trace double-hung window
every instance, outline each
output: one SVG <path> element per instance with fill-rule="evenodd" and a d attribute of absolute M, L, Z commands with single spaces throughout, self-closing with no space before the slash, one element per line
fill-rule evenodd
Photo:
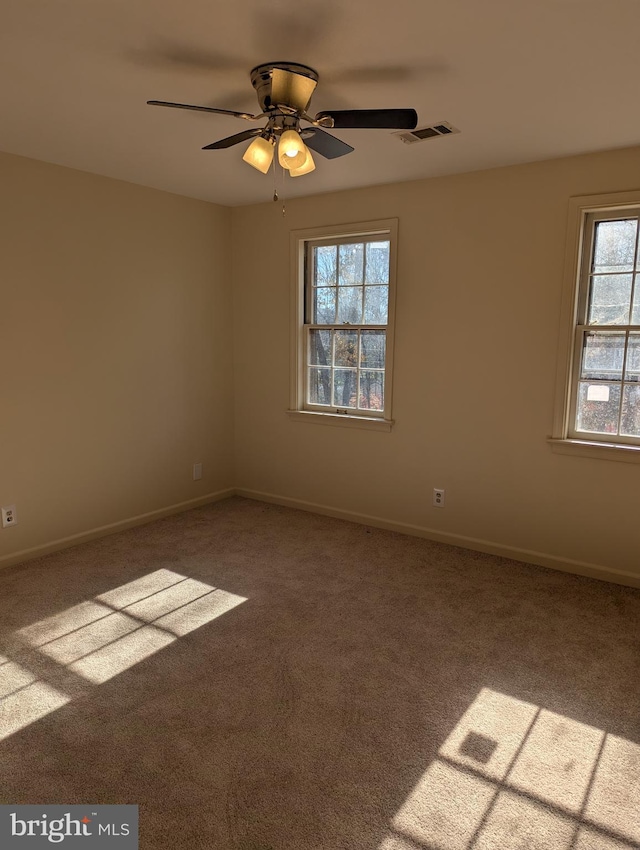
<path fill-rule="evenodd" d="M 322 414 L 353 420 L 359 425 L 364 421 L 390 425 L 392 331 L 396 230 L 395 220 L 319 231 L 296 232 L 293 238 L 296 297 L 294 311 L 294 364 L 292 409 L 298 412 Z"/>
<path fill-rule="evenodd" d="M 640 448 L 640 196 L 635 205 L 625 204 L 596 208 L 585 202 L 580 205 L 575 250 L 578 267 L 574 268 L 573 331 L 568 360 L 563 428 L 554 436 L 563 440 L 608 447 Z"/>

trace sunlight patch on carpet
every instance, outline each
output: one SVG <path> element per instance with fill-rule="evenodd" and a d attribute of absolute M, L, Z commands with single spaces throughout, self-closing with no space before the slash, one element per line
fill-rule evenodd
<path fill-rule="evenodd" d="M 509 775 L 509 785 L 534 796 L 542 801 L 577 815 L 582 807 L 604 737 L 602 731 L 543 709 L 539 715 Z"/>
<path fill-rule="evenodd" d="M 173 633 L 179 637 L 197 629 L 234 608 L 246 600 L 245 598 L 222 590 L 218 589 L 177 610 L 160 617 L 154 624 Z"/>
<path fill-rule="evenodd" d="M 166 569 L 161 569 L 18 630 L 14 636 L 26 649 L 95 685 L 102 684 L 153 655 L 184 636 L 207 624 L 246 601 L 245 597 L 234 594 Z M 0 741 L 69 702 L 70 698 L 10 658 L 0 654 Z"/>
<path fill-rule="evenodd" d="M 185 580 L 171 587 L 155 593 L 140 601 L 126 606 L 121 609 L 131 616 L 149 623 L 157 620 L 161 617 L 176 610 L 200 597 L 212 592 L 214 588 L 207 584 L 190 579 Z"/>
<path fill-rule="evenodd" d="M 571 818 L 551 810 L 542 804 L 509 791 L 500 791 L 490 811 L 474 845 L 474 850 L 493 850 L 497 848 L 524 847 L 542 850 L 569 850 L 575 830 L 575 823 Z"/>
<path fill-rule="evenodd" d="M 636 847 L 637 845 L 631 845 L 625 841 L 619 840 L 601 835 L 602 834 L 588 828 L 581 827 L 576 840 L 575 847 L 571 850 L 629 850 L 630 846 Z"/>
<path fill-rule="evenodd" d="M 115 610 L 126 607 L 170 587 L 187 580 L 185 576 L 167 569 L 160 569 L 95 597 L 98 601 L 106 604 Z"/>
<path fill-rule="evenodd" d="M 487 811 L 496 793 L 495 786 L 484 779 L 456 769 L 446 763 L 435 761 L 427 770 L 394 819 L 393 824 L 395 831 L 419 843 L 429 842 L 449 850 L 466 850 L 476 830 L 477 826 Z M 452 810 L 457 813 L 454 823 L 450 817 Z"/>
<path fill-rule="evenodd" d="M 539 711 L 538 706 L 484 688 L 466 712 L 440 749 L 439 755 L 459 764 L 481 772 L 483 776 L 496 780 L 503 780 L 526 735 L 529 731 Z M 489 749 L 489 741 L 494 747 L 485 762 L 482 757 Z M 485 749 L 475 743 L 475 739 L 488 742 Z"/>
<path fill-rule="evenodd" d="M 26 727 L 68 703 L 70 698 L 55 689 L 43 681 L 36 681 L 24 686 L 19 684 L 14 691 L 0 700 L 0 741 L 5 739 L 16 732 Z M 30 674 L 24 670 L 24 681 L 28 681 Z"/>
<path fill-rule="evenodd" d="M 37 677 L 16 663 L 6 660 L 0 667 L 0 699 L 6 697 L 36 681 Z"/>
<path fill-rule="evenodd" d="M 175 641 L 177 637 L 152 627 L 143 627 L 89 654 L 70 665 L 70 669 L 95 684 L 101 684 L 139 663 Z"/>
<path fill-rule="evenodd" d="M 414 850 L 426 847 L 442 850 L 519 850 L 524 847 L 540 850 L 636 850 L 640 841 L 640 747 L 636 744 L 535 705 L 483 687 L 392 820 L 391 827 L 378 846 L 378 850 Z"/>
<path fill-rule="evenodd" d="M 93 601 L 85 601 L 51 617 L 42 620 L 20 630 L 15 634 L 33 647 L 41 647 L 83 627 L 113 613 L 111 608 L 99 604 Z"/>
<path fill-rule="evenodd" d="M 60 664 L 65 665 L 91 654 L 108 644 L 135 630 L 140 628 L 140 623 L 134 619 L 119 613 L 110 612 L 93 623 L 71 631 L 70 633 L 44 645 L 38 648 L 41 652 Z"/>
<path fill-rule="evenodd" d="M 612 831 L 635 842 L 640 845 L 640 746 L 622 738 L 608 734 L 599 761 L 587 804 L 585 813 L 587 820 L 603 824 Z"/>

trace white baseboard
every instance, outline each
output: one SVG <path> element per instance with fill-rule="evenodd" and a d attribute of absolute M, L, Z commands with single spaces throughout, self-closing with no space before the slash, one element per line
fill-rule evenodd
<path fill-rule="evenodd" d="M 437 530 L 301 500 L 243 488 L 229 488 L 194 499 L 179 503 L 53 541 L 31 548 L 0 557 L 0 568 L 11 566 L 165 517 L 228 498 L 234 495 L 293 508 L 427 539 L 464 548 L 618 584 L 640 588 L 640 575 L 635 574 L 581 561 L 566 559 L 540 552 L 512 547 L 481 539 L 443 532 Z"/>
<path fill-rule="evenodd" d="M 63 538 L 58 539 L 38 546 L 0 557 L 0 568 L 11 566 L 30 560 L 86 542 L 137 526 L 145 524 L 170 515 L 175 514 L 231 497 L 235 494 L 234 489 L 230 488 L 159 509 Z"/>
<path fill-rule="evenodd" d="M 243 497 L 280 505 L 423 538 L 447 544 L 523 562 L 613 583 L 640 588 L 640 575 L 613 569 L 599 565 L 559 557 L 535 551 L 502 545 L 494 542 L 435 530 L 420 526 L 395 521 L 300 500 L 242 488 L 235 488 L 235 494 Z"/>

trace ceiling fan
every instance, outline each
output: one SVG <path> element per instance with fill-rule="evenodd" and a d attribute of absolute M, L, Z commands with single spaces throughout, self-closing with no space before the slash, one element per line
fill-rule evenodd
<path fill-rule="evenodd" d="M 277 143 L 278 163 L 294 177 L 309 173 L 316 168 L 310 149 L 330 160 L 351 153 L 355 148 L 322 129 L 415 129 L 418 115 L 414 109 L 377 109 L 322 111 L 312 117 L 307 111 L 319 79 L 318 73 L 310 67 L 292 62 L 273 62 L 256 66 L 251 72 L 251 83 L 256 91 L 261 112 L 257 115 L 210 107 L 153 100 L 146 102 L 151 105 L 228 115 L 249 121 L 267 120 L 265 126 L 250 129 L 209 144 L 203 150 L 224 149 L 253 138 L 242 159 L 265 175 L 271 167 Z M 310 126 L 301 128 L 301 121 Z"/>

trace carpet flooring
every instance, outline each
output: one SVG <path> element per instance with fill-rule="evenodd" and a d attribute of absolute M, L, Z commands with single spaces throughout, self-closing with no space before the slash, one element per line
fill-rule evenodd
<path fill-rule="evenodd" d="M 138 804 L 141 850 L 610 850 L 640 848 L 640 591 L 299 511 L 236 497 L 0 571 L 0 803 Z"/>

